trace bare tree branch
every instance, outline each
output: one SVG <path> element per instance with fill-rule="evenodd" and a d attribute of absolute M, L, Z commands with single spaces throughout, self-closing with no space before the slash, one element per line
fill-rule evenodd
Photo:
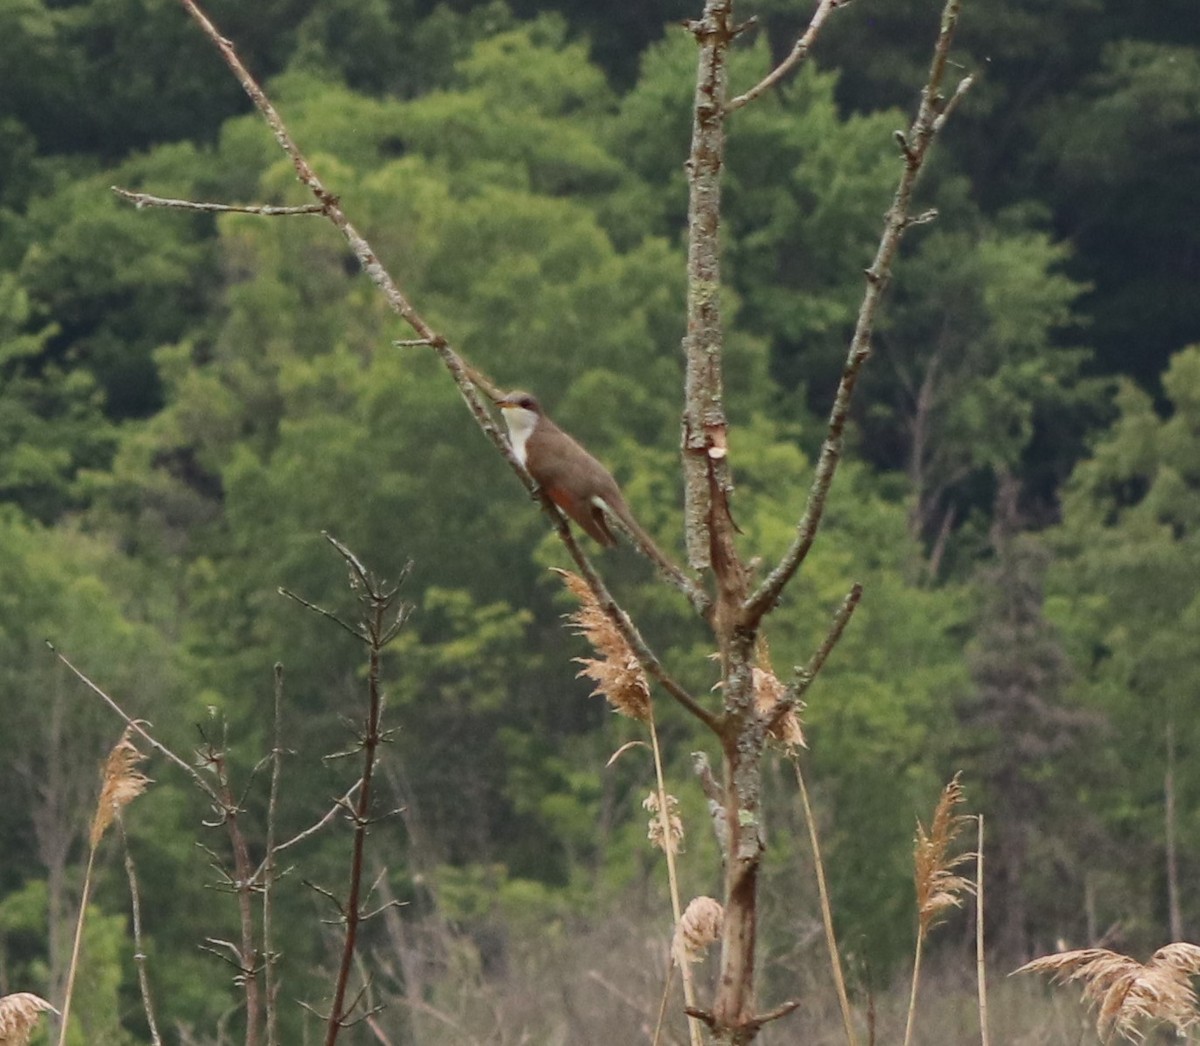
<path fill-rule="evenodd" d="M 388 623 L 398 586 L 385 586 L 378 582 L 351 551 L 327 533 L 326 538 L 351 566 L 352 586 L 362 590 L 365 604 L 361 628 L 369 643 L 367 682 L 367 708 L 360 740 L 362 759 L 358 793 L 352 815 L 354 830 L 347 897 L 340 907 L 344 929 L 341 953 L 324 1040 L 326 1046 L 334 1046 L 342 1028 L 346 1027 L 363 996 L 365 988 L 347 1002 L 346 995 L 355 958 L 358 933 L 364 918 L 363 903 L 370 891 L 363 892 L 364 858 L 379 745 L 385 740 L 382 729 L 383 697 L 381 677 L 383 651 L 395 629 Z M 402 622 L 412 607 L 401 608 L 398 621 Z M 372 1012 L 369 1006 L 356 1020 L 362 1020 Z"/>
<path fill-rule="evenodd" d="M 821 0 L 806 30 L 798 39 L 789 55 L 761 81 L 749 90 L 733 99 L 725 106 L 726 112 L 731 112 L 749 103 L 782 80 L 802 61 L 806 58 L 816 37 L 829 14 L 834 10 L 847 4 L 850 0 Z"/>
<path fill-rule="evenodd" d="M 864 587 L 856 581 L 835 614 L 829 630 L 821 644 L 811 657 L 806 666 L 795 666 L 796 679 L 790 688 L 786 699 L 793 703 L 800 701 L 814 680 L 843 633 L 854 611 L 860 602 Z"/>
<path fill-rule="evenodd" d="M 139 192 L 135 192 L 111 185 L 111 191 L 140 209 L 146 207 L 154 207 L 212 213 L 244 213 L 265 216 L 290 216 L 306 214 L 325 214 L 325 208 L 319 204 L 295 206 L 251 205 L 224 204 L 165 198 Z"/>
<path fill-rule="evenodd" d="M 712 771 L 707 753 L 702 751 L 692 752 L 692 769 L 699 780 L 707 801 L 708 811 L 715 837 L 719 847 L 723 862 L 728 862 L 729 833 L 724 794 Z"/>
<path fill-rule="evenodd" d="M 775 604 L 785 586 L 808 554 L 823 516 L 828 494 L 841 457 L 851 401 L 862 367 L 871 354 L 874 319 L 891 274 L 892 265 L 908 223 L 913 192 L 934 137 L 970 85 L 971 77 L 962 80 L 948 104 L 940 92 L 962 0 L 948 0 L 942 14 L 941 26 L 919 110 L 907 134 L 896 132 L 905 162 L 875 257 L 866 273 L 867 285 L 834 403 L 808 498 L 794 541 L 778 565 L 742 607 L 741 627 L 752 630 Z"/>
<path fill-rule="evenodd" d="M 367 638 L 363 633 L 346 622 L 332 612 L 327 610 L 284 587 L 280 587 L 276 589 L 280 595 L 293 600 L 311 611 L 331 621 L 361 642 L 368 642 Z"/>
<path fill-rule="evenodd" d="M 764 844 L 760 828 L 761 756 L 767 729 L 756 707 L 754 681 L 755 634 L 739 625 L 749 580 L 735 543 L 736 528 L 730 510 L 733 483 L 729 460 L 722 367 L 724 337 L 720 305 L 720 232 L 721 178 L 725 161 L 725 128 L 729 44 L 740 28 L 733 23 L 733 0 L 706 0 L 702 17 L 687 25 L 699 44 L 688 173 L 689 195 L 684 409 L 681 443 L 685 493 L 685 532 L 690 566 L 698 570 L 711 568 L 716 584 L 716 600 L 710 620 L 721 662 L 723 701 L 720 738 L 724 757 L 724 812 L 729 844 L 724 871 L 724 915 L 721 928 L 720 969 L 713 1006 L 707 1018 L 688 1004 L 693 1043 L 700 1032 L 696 1022 L 708 1020 L 722 1041 L 745 1041 L 738 1032 L 753 1019 L 757 920 L 757 884 Z"/>
<path fill-rule="evenodd" d="M 264 992 L 267 1046 L 277 1046 L 278 1040 L 277 980 L 275 974 L 277 956 L 272 949 L 274 925 L 274 888 L 277 855 L 276 834 L 278 799 L 282 774 L 282 714 L 284 687 L 283 665 L 277 662 L 274 667 L 272 746 L 271 757 L 271 772 L 266 823 L 265 857 L 261 866 L 262 910 L 262 926 L 261 931 L 264 966 Z M 260 871 L 256 870 L 253 880 L 258 881 Z"/>
<path fill-rule="evenodd" d="M 94 693 L 102 699 L 128 726 L 152 747 L 184 771 L 192 780 L 216 805 L 220 806 L 220 800 L 216 792 L 194 767 L 152 736 L 146 729 L 149 724 L 142 720 L 138 720 L 128 715 L 116 701 L 81 671 L 54 646 L 48 639 L 47 647 L 54 653 L 55 657 Z"/>
<path fill-rule="evenodd" d="M 733 486 L 727 455 L 727 425 L 723 397 L 719 232 L 724 144 L 725 99 L 728 85 L 727 50 L 735 31 L 732 19 L 732 0 L 707 0 L 702 18 L 687 24 L 700 46 L 694 99 L 691 147 L 687 166 L 689 187 L 687 283 L 687 331 L 683 343 L 686 365 L 681 446 L 685 493 L 685 534 L 689 564 L 695 571 L 712 567 L 716 572 L 719 591 L 715 630 L 719 640 L 729 616 L 722 608 L 733 601 L 729 589 L 738 589 L 744 573 L 731 540 L 735 529 L 727 505 Z"/>
<path fill-rule="evenodd" d="M 157 1023 L 146 965 L 147 959 L 142 925 L 140 889 L 123 817 L 119 812 L 115 818 L 124 850 L 124 863 L 130 890 L 132 927 L 135 952 L 134 957 L 143 1009 L 150 1034 L 151 1046 L 161 1046 L 162 1041 Z"/>
<path fill-rule="evenodd" d="M 319 820 L 286 841 L 275 846 L 274 853 L 276 854 L 297 844 L 312 836 L 328 825 L 342 808 L 348 803 L 360 786 L 361 782 L 356 780 L 342 796 L 335 800 L 330 808 Z M 255 881 L 261 879 L 267 867 L 267 863 L 265 859 L 255 873 Z"/>
<path fill-rule="evenodd" d="M 239 957 L 242 975 L 234 980 L 242 987 L 246 1014 L 246 1046 L 256 1046 L 259 1041 L 262 993 L 258 978 L 261 953 L 257 946 L 252 894 L 258 887 L 254 880 L 248 844 L 241 826 L 242 805 L 235 797 L 225 749 L 209 744 L 202 754 L 214 773 L 222 826 L 228 833 L 235 875 L 227 877 L 229 888 L 237 900 L 240 941 L 238 946 L 228 945 Z"/>

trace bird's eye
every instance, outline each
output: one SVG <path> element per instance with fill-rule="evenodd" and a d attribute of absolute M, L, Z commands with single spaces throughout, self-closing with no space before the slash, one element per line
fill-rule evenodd
<path fill-rule="evenodd" d="M 534 408 L 534 401 L 532 397 L 527 395 L 522 397 L 519 402 L 519 406 L 530 411 Z"/>

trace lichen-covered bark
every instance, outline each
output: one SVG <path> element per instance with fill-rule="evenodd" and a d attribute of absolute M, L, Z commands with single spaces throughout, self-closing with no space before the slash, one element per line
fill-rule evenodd
<path fill-rule="evenodd" d="M 729 508 L 732 483 L 727 454 L 727 426 L 723 398 L 719 239 L 721 178 L 724 161 L 728 46 L 736 31 L 732 23 L 732 0 L 707 0 L 702 18 L 689 25 L 700 46 L 689 171 L 689 233 L 685 400 L 682 443 L 686 506 L 685 517 L 689 561 L 694 568 L 712 570 L 717 593 L 710 621 L 721 657 L 725 706 L 720 730 L 724 757 L 724 811 L 728 841 L 720 979 L 710 1015 L 714 1033 L 720 1042 L 748 1041 L 756 1015 L 754 990 L 758 873 L 764 846 L 759 826 L 760 766 L 765 730 L 755 707 L 753 684 L 754 633 L 738 626 L 748 589 L 747 573 L 734 544 L 735 530 Z"/>
<path fill-rule="evenodd" d="M 726 422 L 723 399 L 719 242 L 721 179 L 724 157 L 724 126 L 727 89 L 727 48 L 732 35 L 732 0 L 708 0 L 702 18 L 689 24 L 700 45 L 689 169 L 689 234 L 685 393 L 682 446 L 685 487 L 685 525 L 689 563 L 698 571 L 712 566 L 712 529 L 728 519 L 727 497 L 731 486 L 726 456 Z M 713 486 L 721 493 L 714 503 Z"/>
<path fill-rule="evenodd" d="M 756 711 L 752 668 L 753 642 L 744 636 L 730 645 L 725 684 L 726 721 L 723 742 L 725 766 L 725 804 L 729 844 L 725 883 L 726 907 L 723 930 L 720 979 L 713 1007 L 714 1029 L 726 1042 L 742 1041 L 741 1031 L 750 1027 L 756 1016 L 755 975 L 758 875 L 764 848 L 760 817 L 761 787 L 761 760 L 765 737 L 765 725 Z"/>

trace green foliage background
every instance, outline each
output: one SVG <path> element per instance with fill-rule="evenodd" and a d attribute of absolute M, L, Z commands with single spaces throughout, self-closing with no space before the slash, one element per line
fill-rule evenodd
<path fill-rule="evenodd" d="M 276 592 L 283 585 L 324 606 L 354 609 L 326 529 L 387 577 L 413 558 L 413 620 L 387 663 L 391 744 L 383 807 L 407 810 L 373 837 L 394 895 L 464 935 L 485 978 L 534 933 L 590 922 L 664 889 L 637 804 L 652 780 L 644 757 L 606 758 L 633 734 L 573 677 L 582 646 L 562 632 L 561 552 L 428 353 L 389 345 L 406 334 L 324 221 L 136 210 L 112 196 L 111 184 L 186 199 L 306 203 L 291 169 L 216 58 L 170 0 L 0 0 L 0 711 L 11 755 L 0 761 L 0 990 L 54 990 L 61 952 L 37 931 L 76 890 L 96 766 L 119 727 L 50 655 L 47 637 L 179 751 L 225 735 L 242 780 L 270 745 L 271 664 L 285 665 L 288 763 L 281 830 L 298 831 L 348 785 L 352 768 L 320 757 L 346 745 L 363 678 L 354 643 Z M 1112 0 L 967 4 L 959 63 L 988 71 L 941 141 L 921 196 L 940 218 L 910 235 L 857 404 L 852 442 L 820 539 L 769 632 L 777 669 L 806 660 L 852 580 L 864 582 L 866 598 L 804 713 L 842 938 L 883 978 L 911 947 L 911 828 L 955 768 L 1008 851 L 1025 855 L 1007 900 L 1009 958 L 1122 921 L 1130 948 L 1164 940 L 1162 792 L 1167 722 L 1174 732 L 1185 926 L 1199 919 L 1200 777 L 1195 764 L 1200 498 L 1200 252 L 1200 26 Z M 212 13 L 268 87 L 303 147 L 420 310 L 499 383 L 534 388 L 561 422 L 612 466 L 639 518 L 667 548 L 682 544 L 677 460 L 688 137 L 695 45 L 668 22 L 695 12 L 679 3 L 642 4 L 599 21 L 590 3 L 429 5 L 421 0 L 218 2 Z M 921 82 L 936 6 L 907 1 L 839 10 L 813 63 L 732 120 L 725 188 L 727 375 L 742 548 L 770 565 L 794 533 L 871 253 L 899 168 L 892 135 Z M 233 906 L 213 905 L 193 840 L 220 849 L 199 799 L 168 765 L 152 766 L 157 783 L 130 815 L 156 972 L 172 1023 L 207 1029 L 231 1006 L 223 972 L 195 943 L 232 934 Z M 617 591 L 679 677 L 703 693 L 717 676 L 688 608 L 626 548 L 600 558 Z M 124 878 L 111 854 L 94 924 L 89 1042 L 123 1042 L 141 1030 L 122 924 Z M 683 873 L 688 891 L 715 892 L 717 861 L 687 760 L 706 740 L 673 706 L 662 707 L 662 731 L 691 836 Z M 807 849 L 785 763 L 774 768 L 768 906 L 806 903 Z M 280 888 L 290 991 L 316 999 L 328 978 L 316 896 L 288 879 Z M 788 0 L 762 0 L 760 26 L 734 52 L 734 89 L 749 87 L 788 46 L 807 9 Z M 345 842 L 336 829 L 306 845 L 304 876 L 339 883 Z M 783 919 L 763 932 L 768 983 L 785 993 L 795 945 Z M 261 829 L 262 787 L 246 800 Z"/>

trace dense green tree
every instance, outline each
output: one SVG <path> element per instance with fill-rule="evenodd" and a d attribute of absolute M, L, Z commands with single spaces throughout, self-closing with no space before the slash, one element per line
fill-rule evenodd
<path fill-rule="evenodd" d="M 1049 206 L 1054 232 L 1076 248 L 1067 272 L 1093 289 L 1080 308 L 1090 319 L 1088 336 L 1105 371 L 1131 374 L 1144 384 L 1153 385 L 1171 352 L 1200 332 L 1193 295 L 1183 289 L 1196 282 L 1195 200 L 1181 189 L 1196 178 L 1196 66 L 1200 35 L 1188 0 L 1173 0 L 1152 10 L 1111 0 L 1066 0 L 1054 4 L 1009 0 L 970 11 L 958 40 L 963 68 L 983 72 L 947 146 L 970 176 L 973 193 L 988 213 L 1034 198 Z M 936 13 L 925 5 L 904 1 L 880 10 L 849 9 L 834 20 L 822 40 L 821 57 L 841 69 L 840 99 L 852 109 L 868 111 L 890 103 L 890 95 L 917 81 L 913 38 Z M 785 47 L 794 12 L 775 14 L 781 23 L 771 38 L 776 49 Z"/>
<path fill-rule="evenodd" d="M 1069 91 L 1046 105 L 1039 123 L 1043 132 L 1036 155 L 1043 163 L 1058 226 L 1077 248 L 1072 271 L 1092 284 L 1092 293 L 1082 304 L 1092 320 L 1089 336 L 1105 369 L 1128 374 L 1146 386 L 1154 385 L 1169 353 L 1200 335 L 1200 310 L 1193 289 L 1200 278 L 1200 205 L 1186 187 L 1195 180 L 1200 154 L 1200 45 L 1187 47 L 1120 39 L 1106 47 L 1098 68 Z"/>
<path fill-rule="evenodd" d="M 857 308 L 862 268 L 869 260 L 896 173 L 896 154 L 888 139 L 897 116 L 891 113 L 839 119 L 833 99 L 836 77 L 807 66 L 788 87 L 739 112 L 731 121 L 724 221 L 730 232 L 727 271 L 739 328 L 768 339 L 775 371 L 785 384 L 807 386 L 824 400 L 833 387 Z M 613 145 L 642 180 L 620 187 L 610 225 L 617 237 L 632 235 L 625 229 L 649 229 L 680 238 L 686 222 L 686 178 L 679 159 L 687 154 L 695 46 L 685 34 L 676 34 L 647 51 L 638 83 L 621 101 L 619 116 L 612 129 Z M 749 88 L 768 63 L 764 46 L 734 53 L 731 72 L 735 90 Z"/>
<path fill-rule="evenodd" d="M 876 366 L 866 375 L 865 450 L 874 461 L 904 470 L 911 486 L 911 533 L 930 547 L 930 568 L 937 574 L 949 536 L 968 520 L 959 540 L 968 561 L 985 541 L 968 517 L 987 517 L 994 472 L 1020 470 L 1032 476 L 1041 495 L 1068 470 L 1080 448 L 1066 439 L 1057 454 L 1035 443 L 1039 429 L 1079 431 L 1102 401 L 1102 387 L 1082 377 L 1087 351 L 1057 347 L 1056 340 L 1074 319 L 1073 305 L 1083 288 L 1062 272 L 1070 252 L 1014 214 L 989 222 L 962 200 L 949 208 L 899 271 L 891 304 L 880 324 Z M 1036 465 L 1030 458 L 1034 448 L 1041 452 Z M 1036 508 L 1046 514 L 1044 500 Z"/>
<path fill-rule="evenodd" d="M 159 406 L 161 392 L 150 354 L 160 343 L 174 339 L 198 320 L 208 306 L 212 275 L 208 269 L 203 220 L 181 221 L 165 214 L 143 215 L 114 197 L 108 187 L 116 180 L 136 186 L 142 179 L 174 177 L 188 187 L 201 184 L 203 166 L 194 148 L 183 146 L 166 148 L 103 175 L 61 181 L 54 192 L 31 201 L 21 228 L 25 247 L 14 273 L 27 303 L 14 333 L 42 334 L 42 345 L 30 364 L 36 367 L 52 365 L 90 379 L 103 391 L 106 414 L 115 419 L 148 414 Z"/>
<path fill-rule="evenodd" d="M 174 4 L 160 0 L 106 0 L 96 3 L 47 3 L 42 0 L 6 0 L 0 7 L 0 63 L 13 76 L 0 110 L 32 131 L 41 153 L 92 153 L 110 161 L 151 142 L 211 134 L 225 116 L 243 104 L 236 84 L 227 78 Z"/>
<path fill-rule="evenodd" d="M 6 890 L 39 892 L 41 928 L 34 945 L 27 938 L 10 957 L 37 980 L 23 987 L 60 999 L 69 957 L 77 901 L 77 872 L 91 814 L 99 794 L 99 766 L 121 731 L 121 724 L 50 654 L 46 638 L 83 665 L 139 714 L 174 721 L 165 731 L 174 738 L 185 736 L 184 707 L 178 700 L 179 663 L 166 645 L 160 591 L 152 577 L 122 560 L 107 543 L 62 527 L 51 530 L 24 520 L 9 505 L 0 511 L 0 712 L 12 743 L 0 771 L 0 785 L 9 799 L 8 810 L 25 816 L 13 824 L 5 813 L 6 841 L 2 878 Z M 92 932 L 99 935 L 84 990 L 97 992 L 93 1019 L 115 1023 L 109 1008 L 115 1006 L 115 984 L 119 979 L 113 923 L 100 921 Z M 123 907 L 120 893 L 106 909 L 113 912 Z"/>
<path fill-rule="evenodd" d="M 1076 865 L 1074 854 L 1094 847 L 1095 837 L 1080 799 L 1087 792 L 1092 762 L 1083 752 L 1098 739 L 1099 718 L 1070 704 L 1071 669 L 1061 638 L 1044 617 L 1044 578 L 1050 555 L 1037 537 L 1019 532 L 1018 486 L 1011 474 L 1000 473 L 996 518 L 991 535 L 995 559 L 978 570 L 976 584 L 981 602 L 966 655 L 972 683 L 955 706 L 960 728 L 954 745 L 956 761 L 981 788 L 976 802 L 987 823 L 986 853 L 988 909 L 993 919 L 987 937 L 1001 961 L 1015 965 L 1049 949 L 1055 939 L 1077 939 L 1084 930 L 1084 871 Z"/>
<path fill-rule="evenodd" d="M 69 1046 L 131 1046 L 139 1040 L 124 1027 L 124 1001 L 121 996 L 128 936 L 126 920 L 122 914 L 108 913 L 95 905 L 90 905 L 81 946 L 81 955 L 86 956 L 75 985 L 71 1029 L 66 1041 Z M 42 985 L 46 975 L 41 954 L 25 951 L 29 942 L 44 940 L 48 913 L 48 898 L 44 881 L 30 879 L 22 889 L 14 891 L 0 900 L 0 950 L 8 983 L 23 990 L 45 989 Z"/>
<path fill-rule="evenodd" d="M 413 0 L 327 0 L 309 3 L 295 33 L 295 49 L 288 63 L 293 66 L 312 67 L 334 74 L 338 80 L 359 92 L 407 97 L 424 94 L 448 82 L 457 61 L 469 53 L 473 43 L 490 37 L 511 25 L 513 18 L 502 0 L 489 0 L 468 14 L 439 3 L 420 18 L 416 10 L 428 6 Z"/>
<path fill-rule="evenodd" d="M 1115 741 L 1102 754 L 1110 775 L 1097 801 L 1120 845 L 1120 860 L 1130 880 L 1138 884 L 1131 931 L 1157 941 L 1166 922 L 1163 809 L 1168 723 L 1177 749 L 1176 799 L 1180 810 L 1194 810 L 1200 784 L 1195 774 L 1196 718 L 1191 711 L 1200 678 L 1194 638 L 1200 610 L 1194 581 L 1200 571 L 1200 441 L 1200 349 L 1193 347 L 1178 353 L 1162 380 L 1171 413 L 1160 417 L 1149 396 L 1127 381 L 1118 390 L 1119 417 L 1096 444 L 1092 457 L 1079 465 L 1064 496 L 1064 523 L 1055 538 L 1061 560 L 1052 577 L 1054 617 L 1061 622 L 1075 660 L 1083 672 L 1083 695 L 1111 720 Z M 1194 819 L 1188 815 L 1178 825 L 1180 850 L 1189 883 L 1193 882 L 1197 841 Z M 1102 896 L 1100 920 L 1110 917 L 1120 898 Z M 1190 901 L 1184 916 L 1189 924 L 1198 916 Z"/>
<path fill-rule="evenodd" d="M 45 522 L 58 518 L 68 507 L 79 503 L 77 477 L 80 468 L 99 468 L 107 464 L 115 437 L 101 410 L 101 398 L 90 375 L 83 371 L 64 373 L 60 367 L 46 363 L 46 345 L 54 333 L 51 327 L 32 333 L 22 333 L 31 320 L 29 298 L 11 274 L 0 272 L 0 499 L 14 503 L 30 516 Z"/>
<path fill-rule="evenodd" d="M 568 20 L 574 35 L 582 35 L 588 40 L 591 58 L 618 84 L 627 85 L 636 78 L 639 54 L 665 34 L 678 31 L 685 18 L 698 16 L 698 8 L 688 0 L 617 0 L 599 8 L 592 4 L 570 1 L 552 6 Z M 539 0 L 512 0 L 510 6 L 521 17 L 528 18 L 546 11 L 549 6 Z M 469 6 L 462 0 L 455 0 L 455 7 Z"/>

